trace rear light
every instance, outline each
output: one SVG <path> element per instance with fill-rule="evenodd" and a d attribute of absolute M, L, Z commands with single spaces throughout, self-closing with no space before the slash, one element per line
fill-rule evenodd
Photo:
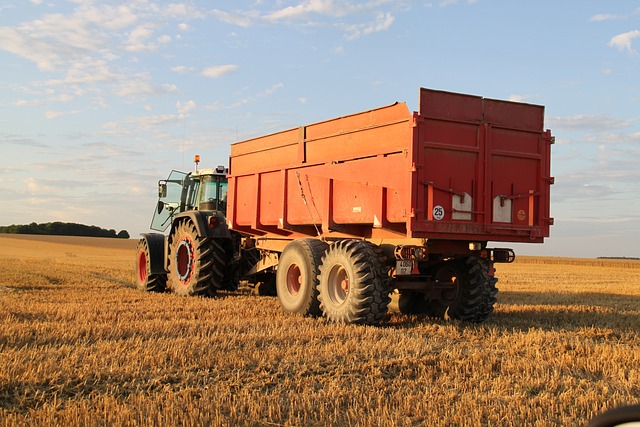
<path fill-rule="evenodd" d="M 209 219 L 209 227 L 210 229 L 214 229 L 219 223 L 218 217 L 216 216 L 211 216 Z"/>
<path fill-rule="evenodd" d="M 420 246 L 403 245 L 395 246 L 394 253 L 396 260 L 426 260 L 428 257 L 428 253 L 427 248 Z"/>
<path fill-rule="evenodd" d="M 492 248 L 494 249 L 489 249 L 490 253 L 491 261 L 498 263 L 511 263 L 515 261 L 515 253 L 512 249 L 498 248 Z"/>

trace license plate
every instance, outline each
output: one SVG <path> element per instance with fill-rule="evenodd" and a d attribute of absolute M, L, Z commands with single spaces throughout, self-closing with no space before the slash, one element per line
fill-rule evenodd
<path fill-rule="evenodd" d="M 397 260 L 396 263 L 396 275 L 411 275 L 414 268 L 414 261 L 408 260 Z"/>

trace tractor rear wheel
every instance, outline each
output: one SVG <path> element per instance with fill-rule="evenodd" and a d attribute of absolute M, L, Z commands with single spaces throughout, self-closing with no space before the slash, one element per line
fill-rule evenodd
<path fill-rule="evenodd" d="M 479 323 L 485 321 L 493 311 L 493 307 L 496 301 L 497 288 L 495 286 L 497 279 L 493 278 L 488 275 L 489 268 L 487 262 L 474 257 L 448 261 L 441 264 L 435 272 L 436 281 L 450 284 L 449 288 L 442 291 L 438 299 L 429 301 L 427 313 L 434 317 L 456 319 Z"/>
<path fill-rule="evenodd" d="M 296 313 L 305 316 L 319 316 L 321 312 L 318 300 L 318 279 L 319 267 L 322 257 L 328 246 L 325 242 L 315 239 L 301 239 L 290 242 L 285 248 L 280 257 L 276 277 L 276 291 L 280 304 L 285 312 Z"/>
<path fill-rule="evenodd" d="M 182 220 L 175 227 L 170 238 L 168 258 L 168 286 L 171 291 L 179 295 L 194 295 L 211 296 L 215 294 L 216 287 L 212 286 L 214 273 L 218 275 L 224 271 L 218 266 L 218 271 L 213 271 L 216 264 L 216 254 L 211 239 L 198 236 L 196 229 L 192 222 L 188 220 Z"/>
<path fill-rule="evenodd" d="M 380 323 L 386 316 L 390 299 L 390 290 L 385 268 L 381 262 L 383 258 L 379 249 L 366 241 L 358 240 L 342 240 L 331 245 L 322 260 L 319 278 L 319 296 L 320 306 L 325 316 L 331 321 L 338 323 L 362 324 L 375 325 Z"/>
<path fill-rule="evenodd" d="M 145 291 L 164 292 L 166 289 L 166 283 L 167 279 L 166 274 L 150 274 L 151 255 L 148 243 L 146 239 L 140 239 L 137 244 L 136 257 L 136 272 L 135 276 L 137 289 Z"/>

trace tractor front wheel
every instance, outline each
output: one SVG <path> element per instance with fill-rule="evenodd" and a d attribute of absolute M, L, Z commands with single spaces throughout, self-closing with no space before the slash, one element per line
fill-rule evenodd
<path fill-rule="evenodd" d="M 150 274 L 151 256 L 150 248 L 146 239 L 139 239 L 136 252 L 136 271 L 135 276 L 137 289 L 145 291 L 164 292 L 166 289 L 166 283 L 167 279 L 166 274 Z"/>

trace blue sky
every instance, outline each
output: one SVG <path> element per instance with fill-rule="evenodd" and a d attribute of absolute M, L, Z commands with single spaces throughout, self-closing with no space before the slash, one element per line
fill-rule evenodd
<path fill-rule="evenodd" d="M 419 86 L 546 105 L 546 126 L 556 136 L 551 167 L 557 183 L 552 187 L 552 236 L 544 245 L 514 245 L 518 253 L 578 257 L 613 256 L 640 256 L 640 19 L 640 1 L 504 1 L 276 0 L 193 2 L 142 0 L 114 1 L 0 0 L 0 198 L 0 225 L 56 221 L 76 222 L 127 231 L 133 236 L 148 229 L 156 199 L 156 183 L 172 169 L 191 170 L 193 154 L 202 155 L 202 166 L 226 164 L 230 142 L 402 101 L 416 111 Z"/>

